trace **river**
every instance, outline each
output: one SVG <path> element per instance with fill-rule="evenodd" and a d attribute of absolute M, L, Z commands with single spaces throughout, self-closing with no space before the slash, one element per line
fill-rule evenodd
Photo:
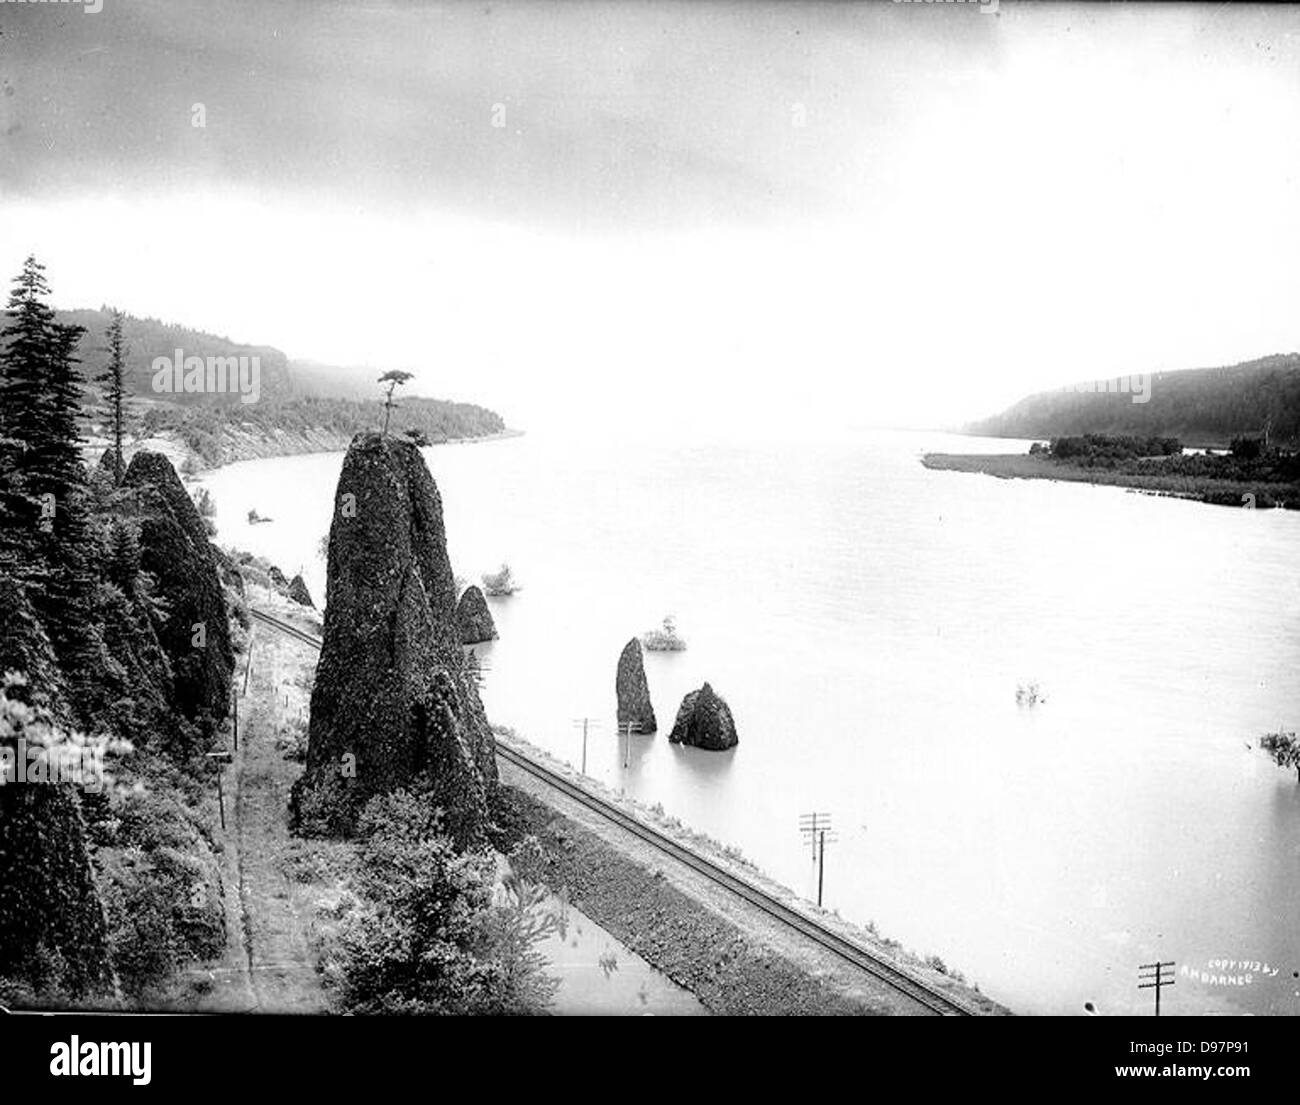
<path fill-rule="evenodd" d="M 1079 484 L 1010 480 L 923 469 L 923 451 L 1013 451 L 1023 444 L 912 432 L 681 441 L 533 432 L 522 437 L 424 450 L 442 494 L 454 569 L 471 581 L 506 559 L 525 588 L 491 605 L 501 639 L 479 650 L 488 665 L 483 695 L 491 717 L 577 766 L 583 751 L 574 718 L 594 715 L 587 773 L 741 850 L 775 877 L 813 898 L 816 872 L 797 828 L 801 812 L 830 812 L 836 836 L 826 855 L 825 904 L 947 964 L 1020 1013 L 1077 1014 L 1089 1000 L 1105 1013 L 1149 1012 L 1151 992 L 1136 989 L 1138 964 L 1174 960 L 1177 985 L 1162 998 L 1163 1013 L 1294 1014 L 1300 1001 L 1300 786 L 1254 747 L 1260 735 L 1300 719 L 1300 513 L 1222 508 Z M 319 603 L 325 595 L 320 555 L 342 455 L 326 454 L 240 463 L 209 474 L 221 542 L 268 556 L 290 575 L 301 569 Z M 621 646 L 671 613 L 689 649 L 646 657 L 659 734 L 634 737 L 625 753 L 613 731 L 615 667 Z M 666 737 L 682 695 L 707 679 L 732 706 L 741 744 L 721 755 L 669 745 Z M 1017 689 L 1036 682 L 1042 699 L 1018 704 Z M 252 507 L 273 522 L 249 527 Z"/>

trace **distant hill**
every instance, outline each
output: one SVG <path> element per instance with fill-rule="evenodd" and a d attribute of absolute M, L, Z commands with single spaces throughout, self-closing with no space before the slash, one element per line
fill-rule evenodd
<path fill-rule="evenodd" d="M 237 398 L 202 395 L 155 395 L 151 387 L 153 359 L 160 356 L 171 358 L 178 348 L 186 355 L 209 356 L 259 356 L 262 395 L 274 398 L 289 398 L 293 395 L 288 359 L 282 351 L 273 347 L 243 344 L 225 337 L 154 319 L 124 315 L 123 333 L 128 350 L 127 390 L 130 395 L 143 398 L 161 398 L 184 405 L 237 402 Z M 85 329 L 79 348 L 82 372 L 89 379 L 101 372 L 107 359 L 105 334 L 111 317 L 109 308 L 57 311 L 59 322 L 77 324 Z"/>
<path fill-rule="evenodd" d="M 123 333 L 128 349 L 128 393 L 139 398 L 156 398 L 185 405 L 228 404 L 235 399 L 205 395 L 155 395 L 152 389 L 153 362 L 156 357 L 172 358 L 178 348 L 186 355 L 209 356 L 258 356 L 261 374 L 261 395 L 279 400 L 311 397 L 371 400 L 382 394 L 377 382 L 382 368 L 332 365 L 314 361 L 290 359 L 280 348 L 236 342 L 227 337 L 156 319 L 124 315 Z M 105 361 L 106 331 L 112 314 L 108 308 L 57 311 L 59 321 L 81 326 L 86 332 L 80 341 L 81 370 L 88 379 L 100 373 Z"/>
<path fill-rule="evenodd" d="M 1189 445 L 1225 445 L 1237 434 L 1259 434 L 1268 422 L 1273 442 L 1294 445 L 1300 441 L 1300 353 L 1274 355 L 1227 367 L 1196 369 L 1151 374 L 1149 401 L 1135 404 L 1132 393 L 1054 390 L 1031 395 L 999 414 L 969 424 L 963 428 L 967 433 L 1018 438 L 1048 438 L 1089 433 L 1176 436 Z"/>
<path fill-rule="evenodd" d="M 378 379 L 381 369 L 325 365 L 317 362 L 292 361 L 279 348 L 238 343 L 226 337 L 154 319 L 124 315 L 123 333 L 127 348 L 128 437 L 169 436 L 179 441 L 198 461 L 210 466 L 253 457 L 345 449 L 355 433 L 381 427 L 385 416 Z M 474 404 L 397 393 L 391 424 L 394 433 L 419 432 L 431 443 L 478 438 L 507 432 L 500 414 Z M 185 357 L 259 357 L 259 380 L 257 401 L 244 404 L 236 390 L 221 394 L 153 391 L 153 361 L 160 356 L 172 361 L 178 348 Z M 79 349 L 82 374 L 89 382 L 105 368 L 109 308 L 58 311 L 59 321 L 84 327 Z M 98 442 L 105 435 L 101 408 L 95 403 L 96 385 L 86 389 L 90 436 Z"/>

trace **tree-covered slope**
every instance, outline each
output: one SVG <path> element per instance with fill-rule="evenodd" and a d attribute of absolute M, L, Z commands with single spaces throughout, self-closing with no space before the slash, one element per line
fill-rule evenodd
<path fill-rule="evenodd" d="M 1047 438 L 1090 433 L 1176 436 L 1190 445 L 1226 445 L 1235 435 L 1260 435 L 1267 426 L 1274 443 L 1300 442 L 1300 353 L 1274 355 L 1232 366 L 1157 373 L 1149 377 L 1149 399 L 1134 403 L 1134 393 L 1061 389 L 1031 395 L 999 414 L 969 424 L 965 428 L 969 433 L 1022 438 Z"/>

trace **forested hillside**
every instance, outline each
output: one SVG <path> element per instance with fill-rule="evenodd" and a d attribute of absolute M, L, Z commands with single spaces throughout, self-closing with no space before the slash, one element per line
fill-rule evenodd
<path fill-rule="evenodd" d="M 1050 438 L 1090 433 L 1178 437 L 1187 445 L 1226 445 L 1237 435 L 1262 435 L 1266 428 L 1273 443 L 1294 444 L 1300 440 L 1300 354 L 1275 355 L 1232 366 L 1151 374 L 1148 400 L 1135 403 L 1133 393 L 1056 390 L 1031 395 L 1001 413 L 965 426 L 969 433 L 1021 438 Z"/>
<path fill-rule="evenodd" d="M 152 319 L 122 315 L 124 417 L 127 440 L 172 434 L 208 466 L 256 454 L 263 443 L 283 445 L 281 452 L 309 451 L 319 447 L 344 448 L 354 433 L 377 429 L 384 424 L 383 392 L 376 369 L 291 361 L 279 348 L 239 343 L 226 337 Z M 501 415 L 473 403 L 399 395 L 390 421 L 393 431 L 414 433 L 431 443 L 486 436 L 506 430 Z M 174 359 L 178 349 L 184 357 L 258 357 L 259 373 L 255 402 L 243 402 L 233 383 L 225 394 L 154 391 L 154 358 Z M 76 350 L 79 372 L 91 396 L 98 391 L 97 377 L 107 363 L 112 310 L 106 309 L 57 311 L 59 325 L 83 328 Z M 94 437 L 108 436 L 103 425 L 92 420 L 88 428 Z"/>

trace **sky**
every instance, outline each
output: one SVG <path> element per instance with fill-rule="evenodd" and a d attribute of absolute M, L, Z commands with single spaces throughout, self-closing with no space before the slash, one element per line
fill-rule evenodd
<path fill-rule="evenodd" d="M 767 432 L 827 425 L 945 426 L 997 411 L 1027 393 L 1080 380 L 1235 362 L 1300 347 L 1300 10 L 1236 5 L 942 4 L 577 3 L 104 0 L 98 12 L 83 4 L 0 4 L 0 272 L 13 273 L 33 251 L 47 266 L 56 305 L 117 307 L 285 350 L 289 357 L 415 371 L 414 391 L 489 404 L 514 425 L 748 426 Z"/>

